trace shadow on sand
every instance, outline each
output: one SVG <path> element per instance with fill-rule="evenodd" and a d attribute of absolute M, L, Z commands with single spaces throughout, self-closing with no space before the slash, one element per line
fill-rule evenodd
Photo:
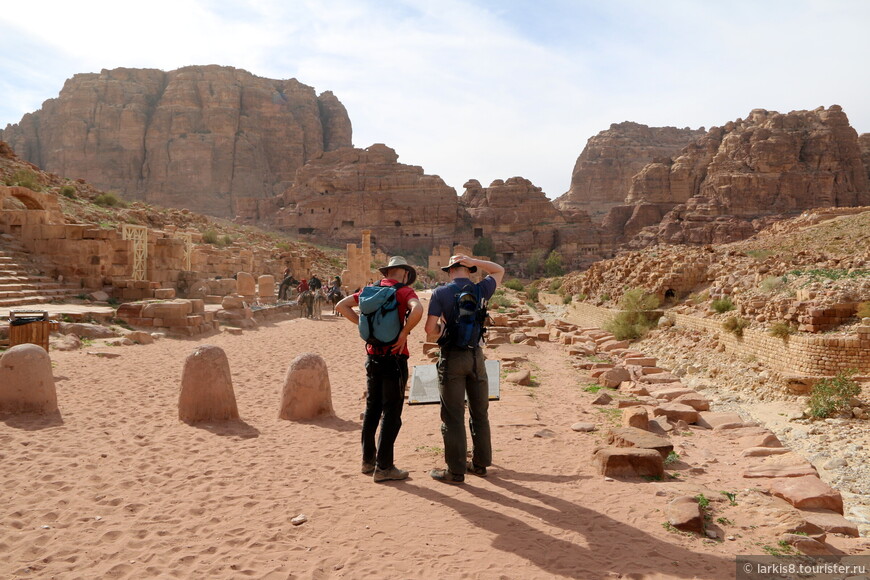
<path fill-rule="evenodd" d="M 713 578 L 734 577 L 734 559 L 694 552 L 675 543 L 671 544 L 595 510 L 521 485 L 517 481 L 543 481 L 570 485 L 585 477 L 551 476 L 500 469 L 485 480 L 498 490 L 481 487 L 472 475 L 466 484 L 455 489 L 468 494 L 467 500 L 434 489 L 413 484 L 396 485 L 395 489 L 447 506 L 474 525 L 494 535 L 491 547 L 521 557 L 546 572 L 555 576 L 593 580 L 617 577 L 630 578 L 663 575 L 676 578 Z M 528 514 L 522 517 L 506 514 L 500 508 L 493 509 L 485 504 Z M 561 530 L 555 534 L 540 530 L 540 522 Z M 660 567 L 670 564 L 667 570 L 656 569 L 657 562 Z M 581 536 L 572 541 L 571 536 Z M 589 498 L 591 504 L 596 498 Z"/>
<path fill-rule="evenodd" d="M 59 411 L 53 413 L 47 414 L 25 413 L 27 414 L 4 414 L 0 415 L 0 422 L 4 423 L 11 428 L 19 429 L 27 431 L 35 431 L 49 428 L 62 426 L 64 422 Z"/>

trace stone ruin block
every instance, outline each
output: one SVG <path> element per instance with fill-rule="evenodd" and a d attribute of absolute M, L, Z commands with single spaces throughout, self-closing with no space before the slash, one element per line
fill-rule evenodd
<path fill-rule="evenodd" d="M 292 361 L 287 373 L 282 391 L 282 398 L 279 413 L 279 418 L 287 420 L 307 420 L 327 416 L 335 416 L 331 398 L 331 390 L 327 367 L 323 358 L 315 353 L 303 353 Z"/>
<path fill-rule="evenodd" d="M 180 419 L 188 423 L 194 423 L 208 421 L 222 421 L 238 419 L 239 415 L 233 388 L 228 360 L 222 348 L 210 345 L 198 346 L 185 360 L 178 406 Z"/>
<path fill-rule="evenodd" d="M 33 344 L 21 344 L 8 349 L 0 358 L 0 413 L 19 414 L 31 413 L 40 414 L 50 414 L 58 412 L 56 389 L 49 354 L 40 346 Z"/>
<path fill-rule="evenodd" d="M 653 449 L 626 448 L 616 447 L 607 447 L 597 451 L 593 457 L 599 474 L 609 477 L 642 477 L 661 478 L 664 474 L 664 464 L 663 459 L 659 452 Z"/>

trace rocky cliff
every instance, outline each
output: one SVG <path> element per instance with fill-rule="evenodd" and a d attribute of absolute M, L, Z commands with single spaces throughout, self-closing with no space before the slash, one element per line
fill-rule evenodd
<path fill-rule="evenodd" d="M 537 253 L 541 257 L 556 249 L 571 266 L 576 267 L 587 261 L 593 261 L 609 254 L 609 245 L 602 242 L 602 236 L 584 211 L 560 212 L 539 188 L 526 178 L 513 177 L 505 181 L 496 179 L 486 189 L 476 180 L 471 180 L 464 184 L 465 190 L 460 199 L 460 205 L 469 217 L 474 242 L 484 237 L 491 239 L 497 253 L 494 257 L 507 264 L 516 264 L 521 272 L 528 259 Z"/>
<path fill-rule="evenodd" d="M 631 121 L 611 125 L 608 129 L 589 139 L 574 167 L 569 191 L 555 201 L 562 210 L 582 210 L 587 212 L 595 219 L 601 219 L 612 207 L 624 204 L 634 175 L 643 169 L 645 165 L 659 159 L 667 159 L 676 154 L 684 147 L 705 134 L 704 128 L 693 130 L 689 128 L 680 129 L 673 127 L 651 127 Z"/>
<path fill-rule="evenodd" d="M 610 231 L 637 247 L 657 243 L 723 243 L 745 238 L 772 221 L 812 208 L 857 206 L 870 204 L 870 186 L 858 137 L 840 106 L 795 112 L 784 114 L 758 109 L 752 111 L 747 119 L 739 119 L 722 127 L 714 127 L 702 138 L 683 149 L 678 156 L 646 165 L 633 179 L 626 206 L 614 208 L 604 221 Z"/>
<path fill-rule="evenodd" d="M 260 215 L 276 226 L 304 238 L 333 243 L 358 243 L 362 230 L 372 230 L 371 243 L 395 253 L 421 251 L 426 253 L 437 245 L 453 243 L 457 224 L 462 224 L 456 192 L 438 176 L 426 175 L 421 167 L 398 163 L 398 156 L 394 150 L 382 144 L 376 144 L 366 149 L 344 148 L 325 153 L 307 164 L 296 173 L 294 185 L 283 192 L 280 198 L 270 203 L 278 205 L 274 213 L 260 206 Z"/>
<path fill-rule="evenodd" d="M 295 80 L 266 79 L 235 68 L 216 66 L 191 66 L 168 72 L 152 69 L 106 69 L 97 74 L 77 74 L 66 82 L 58 98 L 46 101 L 40 109 L 0 132 L 0 139 L 7 141 L 19 156 L 53 173 L 86 179 L 102 189 L 118 191 L 128 198 L 220 216 L 231 217 L 234 199 L 269 197 L 279 194 L 292 184 L 296 170 L 323 152 L 351 145 L 351 124 L 345 108 L 330 91 L 317 96 L 314 89 Z"/>

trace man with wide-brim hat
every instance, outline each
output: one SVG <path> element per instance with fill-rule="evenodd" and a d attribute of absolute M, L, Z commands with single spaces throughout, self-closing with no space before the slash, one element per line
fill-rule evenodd
<path fill-rule="evenodd" d="M 492 450 L 488 410 L 489 392 L 484 357 L 480 343 L 458 346 L 451 339 L 454 333 L 450 326 L 455 326 L 458 295 L 470 289 L 483 301 L 489 300 L 504 275 L 505 269 L 497 263 L 460 254 L 452 256 L 443 270 L 450 276 L 451 282 L 434 290 L 430 301 L 425 328 L 429 341 L 437 338 L 440 348 L 439 359 L 437 363 L 442 424 L 441 428 L 444 444 L 446 468 L 433 469 L 429 474 L 435 480 L 455 485 L 464 483 L 467 472 L 484 478 L 492 461 Z M 473 448 L 470 461 L 466 460 L 467 441 L 464 420 L 467 404 Z M 468 277 L 479 269 L 488 275 L 476 284 Z"/>
<path fill-rule="evenodd" d="M 385 278 L 396 280 L 403 284 L 410 286 L 416 281 L 416 271 L 412 266 L 408 264 L 405 258 L 401 256 L 392 256 L 387 265 L 378 269 Z M 404 279 L 398 270 L 404 270 L 405 274 Z"/>
<path fill-rule="evenodd" d="M 408 478 L 408 472 L 396 467 L 394 461 L 394 445 L 402 423 L 401 418 L 404 402 L 405 389 L 409 375 L 408 366 L 409 351 L 407 345 L 408 335 L 424 316 L 422 304 L 411 286 L 416 279 L 416 272 L 403 256 L 392 256 L 386 266 L 378 269 L 384 277 L 376 285 L 380 287 L 396 287 L 395 296 L 403 324 L 396 341 L 391 345 L 379 346 L 366 343 L 367 360 L 365 365 L 367 380 L 366 403 L 361 436 L 362 444 L 362 474 L 372 475 L 375 483 Z M 352 308 L 359 304 L 361 290 L 340 300 L 334 309 L 355 325 L 359 325 L 359 314 Z M 380 433 L 376 441 L 376 433 L 380 424 Z"/>

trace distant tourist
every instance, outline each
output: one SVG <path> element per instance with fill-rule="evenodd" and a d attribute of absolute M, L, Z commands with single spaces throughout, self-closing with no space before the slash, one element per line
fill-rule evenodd
<path fill-rule="evenodd" d="M 279 300 L 290 300 L 290 293 L 293 287 L 297 285 L 300 282 L 294 278 L 291 268 L 288 266 L 283 273 L 283 278 L 279 286 L 278 297 Z"/>
<path fill-rule="evenodd" d="M 366 364 L 367 386 L 366 405 L 362 429 L 362 474 L 372 474 L 375 482 L 406 479 L 409 473 L 396 467 L 394 461 L 394 445 L 400 429 L 405 389 L 408 378 L 408 354 L 407 339 L 410 332 L 422 319 L 423 307 L 411 286 L 416 278 L 416 272 L 402 256 L 394 256 L 380 271 L 384 277 L 376 286 L 370 286 L 344 298 L 336 306 L 336 310 L 349 321 L 360 326 L 362 336 L 366 338 L 367 360 Z M 360 315 L 352 308 L 357 304 L 370 315 L 361 322 Z M 390 321 L 384 313 L 398 314 L 396 321 Z M 380 434 L 376 444 L 376 432 L 380 422 Z M 378 310 L 370 311 L 370 305 L 379 305 Z M 384 323 L 374 321 L 383 315 Z M 395 326 L 390 326 L 387 322 L 394 322 Z"/>
<path fill-rule="evenodd" d="M 322 281 L 318 278 L 316 274 L 313 274 L 309 281 L 309 286 L 311 291 L 315 292 L 319 291 L 322 287 Z"/>
<path fill-rule="evenodd" d="M 442 270 L 448 273 L 451 282 L 434 290 L 430 301 L 425 328 L 428 337 L 439 336 L 440 354 L 437 365 L 441 407 L 442 431 L 447 469 L 434 469 L 429 473 L 434 480 L 456 485 L 464 483 L 466 471 L 484 478 L 492 461 L 491 435 L 488 414 L 489 391 L 483 351 L 481 346 L 485 313 L 485 303 L 493 294 L 504 273 L 504 268 L 493 262 L 471 258 L 465 255 L 454 255 Z M 464 421 L 466 395 L 473 448 L 471 461 L 466 461 L 467 442 Z M 481 282 L 474 284 L 468 277 L 479 268 L 488 274 Z"/>

